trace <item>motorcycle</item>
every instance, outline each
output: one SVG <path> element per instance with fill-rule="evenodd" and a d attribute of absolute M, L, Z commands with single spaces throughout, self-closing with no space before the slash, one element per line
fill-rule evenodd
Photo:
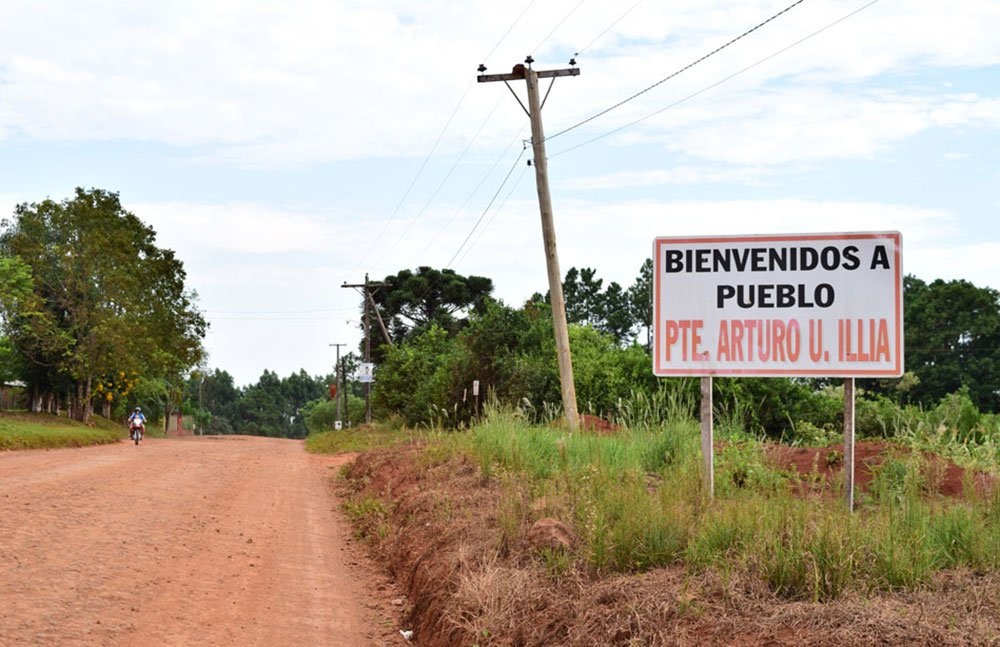
<path fill-rule="evenodd" d="M 144 428 L 142 423 L 131 422 L 129 430 L 130 432 L 130 439 L 135 441 L 135 445 L 139 445 L 140 441 L 142 438 L 144 432 Z"/>

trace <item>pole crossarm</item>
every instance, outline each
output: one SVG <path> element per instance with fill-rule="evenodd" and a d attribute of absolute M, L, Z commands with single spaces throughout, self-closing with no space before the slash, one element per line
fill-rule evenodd
<path fill-rule="evenodd" d="M 486 82 L 521 80 L 525 80 L 525 70 L 516 66 L 513 72 L 506 74 L 482 74 L 477 76 L 477 81 L 481 83 Z M 574 67 L 552 70 L 541 70 L 535 72 L 538 78 L 548 78 L 568 76 L 577 76 L 581 73 L 579 68 Z"/>
<path fill-rule="evenodd" d="M 366 284 L 347 284 L 346 282 L 340 287 L 345 288 L 352 288 L 361 289 L 368 288 L 368 289 L 375 288 L 384 287 L 388 287 L 391 285 L 388 283 L 377 283 L 373 282 Z"/>

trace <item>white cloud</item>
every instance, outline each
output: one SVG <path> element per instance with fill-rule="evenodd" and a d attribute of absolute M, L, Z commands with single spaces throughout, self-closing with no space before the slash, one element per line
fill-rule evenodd
<path fill-rule="evenodd" d="M 127 207 L 158 232 L 158 239 L 163 246 L 179 249 L 196 250 L 198 254 L 209 255 L 219 253 L 279 254 L 329 251 L 336 243 L 338 228 L 331 215 L 317 216 L 299 212 L 293 209 L 277 209 L 263 205 L 234 203 L 221 205 L 212 205 L 185 203 L 140 203 Z"/>
<path fill-rule="evenodd" d="M 502 3 L 425 2 L 416 13 L 410 3 L 395 2 L 353 4 L 306 1 L 289 4 L 220 0 L 131 5 L 108 0 L 83 6 L 65 2 L 49 3 L 44 13 L 30 0 L 8 0 L 0 11 L 0 131 L 42 140 L 83 141 L 131 138 L 206 148 L 203 159 L 242 164 L 291 164 L 322 160 L 425 154 L 464 91 L 466 99 L 443 146 L 461 149 L 504 89 L 474 87 L 474 67 L 516 15 Z M 1000 59 L 1000 13 L 993 2 L 968 0 L 957 7 L 919 0 L 898 8 L 884 2 L 733 83 L 732 88 L 757 88 L 781 78 L 808 83 L 866 79 L 920 65 L 943 66 L 995 65 Z M 772 2 L 642 4 L 580 58 L 585 74 L 561 84 L 551 98 L 565 120 L 583 117 L 685 65 L 776 10 Z M 655 110 L 822 26 L 861 4 L 832 1 L 802 6 L 594 126 L 599 129 Z M 500 72 L 530 53 L 560 62 L 588 43 L 620 15 L 623 7 L 574 7 L 566 2 L 535 5 L 486 63 Z M 851 105 L 858 96 L 831 97 L 807 88 L 801 95 L 764 96 L 751 104 L 778 109 L 793 133 L 811 128 L 815 111 L 796 116 L 786 99 L 814 109 L 832 99 L 838 107 Z M 886 124 L 901 116 L 897 137 L 907 136 L 905 105 L 879 106 L 861 96 L 866 113 Z M 523 116 L 507 105 L 483 135 L 484 146 L 505 137 Z M 844 155 L 871 149 L 870 136 L 858 134 L 837 148 L 823 141 L 816 154 Z M 757 125 L 763 138 L 770 133 L 760 119 L 731 125 Z M 697 105 L 714 113 L 718 95 Z M 840 125 L 860 129 L 841 112 L 837 113 Z M 715 160 L 721 154 L 707 145 L 701 153 Z M 984 117 L 996 105 L 980 104 Z M 948 114 L 932 120 L 948 124 Z M 968 108 L 955 117 L 969 119 Z"/>
<path fill-rule="evenodd" d="M 774 172 L 764 168 L 750 167 L 736 168 L 682 165 L 674 168 L 639 171 L 623 171 L 595 176 L 583 177 L 560 181 L 559 188 L 570 190 L 593 189 L 612 189 L 633 188 L 666 185 L 686 185 L 727 183 L 758 186 Z"/>
<path fill-rule="evenodd" d="M 1000 130 L 1000 99 L 965 94 L 928 97 L 908 96 L 883 92 L 845 93 L 816 88 L 769 89 L 721 97 L 708 107 L 689 105 L 651 120 L 619 137 L 621 144 L 634 144 L 644 140 L 660 140 L 668 149 L 703 159 L 741 165 L 763 165 L 838 159 L 869 158 L 908 138 L 932 128 L 980 127 Z"/>

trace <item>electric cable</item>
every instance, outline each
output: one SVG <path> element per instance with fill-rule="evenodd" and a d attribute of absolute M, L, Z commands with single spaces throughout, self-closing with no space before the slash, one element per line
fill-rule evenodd
<path fill-rule="evenodd" d="M 875 4 L 881 0 L 872 0 L 866 4 L 802 38 L 741 69 L 662 108 L 624 125 L 573 146 L 558 151 L 549 155 L 550 158 L 558 156 L 590 144 L 640 123 L 679 105 L 740 75 L 756 67 L 841 23 Z"/>
<path fill-rule="evenodd" d="M 609 31 L 613 28 L 639 5 L 644 0 L 637 0 L 635 3 L 599 34 L 584 47 L 577 52 L 574 56 L 579 56 L 583 54 Z"/>
<path fill-rule="evenodd" d="M 541 48 L 566 21 L 586 0 L 580 0 L 556 25 L 535 47 L 529 54 L 538 53 L 541 49 Z"/>
<path fill-rule="evenodd" d="M 503 181 L 496 191 L 477 221 L 451 259 L 445 267 L 450 268 L 459 254 L 468 242 L 472 235 L 478 227 L 501 191 L 506 184 L 517 165 L 524 155 L 526 148 L 524 146 L 508 172 Z"/>
<path fill-rule="evenodd" d="M 522 137 L 522 134 L 526 126 L 522 126 L 502 152 L 495 160 L 479 182 L 453 214 L 446 224 L 436 233 L 423 249 L 410 260 L 407 266 L 413 266 L 418 258 L 423 257 L 434 243 L 438 240 L 443 233 L 449 229 L 471 200 L 482 187 L 501 161 L 507 154 L 513 144 Z"/>
<path fill-rule="evenodd" d="M 486 56 L 481 59 L 484 63 L 489 58 L 506 38 L 527 12 L 534 4 L 536 0 L 530 0 L 515 20 Z"/>
<path fill-rule="evenodd" d="M 468 254 L 479 242 L 485 234 L 485 233 L 492 225 L 498 215 L 521 182 L 528 169 L 528 165 L 524 165 L 520 174 L 511 187 L 507 194 L 481 229 L 475 239 L 465 250 L 455 264 L 460 265 Z"/>
<path fill-rule="evenodd" d="M 374 249 L 405 202 L 419 179 L 462 105 L 475 81 L 470 81 L 447 121 L 435 140 L 430 151 L 424 159 L 417 172 L 391 214 L 382 227 L 351 273 L 355 274 Z M 494 45 L 487 56 L 487 58 L 499 47 L 531 7 L 535 4 L 536 0 L 530 0 L 515 20 Z"/>
<path fill-rule="evenodd" d="M 622 106 L 697 65 L 763 27 L 805 1 L 806 0 L 796 0 L 795 2 L 763 21 L 708 53 L 671 74 L 621 101 L 573 125 L 546 137 L 546 141 L 556 138 L 590 122 Z"/>
<path fill-rule="evenodd" d="M 463 93 L 458 103 L 452 112 L 417 172 L 391 214 L 387 219 L 367 250 L 361 257 L 351 274 L 355 274 L 384 235 L 389 225 L 393 221 L 418 180 L 422 175 L 427 165 L 447 131 L 452 121 L 462 105 L 473 84 L 470 82 Z"/>
<path fill-rule="evenodd" d="M 465 148 L 452 165 L 423 206 L 411 220 L 399 238 L 393 244 L 388 247 L 383 255 L 375 264 L 376 268 L 380 266 L 397 246 L 405 239 L 418 219 L 424 215 L 441 190 L 461 163 L 477 139 L 500 105 L 502 98 L 500 98 L 483 120 L 475 133 L 468 142 Z"/>

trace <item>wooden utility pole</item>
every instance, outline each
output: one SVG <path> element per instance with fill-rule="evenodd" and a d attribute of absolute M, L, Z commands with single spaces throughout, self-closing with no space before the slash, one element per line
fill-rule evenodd
<path fill-rule="evenodd" d="M 347 345 L 342 343 L 331 343 L 330 346 L 336 347 L 336 358 L 334 374 L 335 381 L 338 391 L 342 388 L 346 389 L 346 381 L 342 387 L 340 385 L 340 377 L 338 372 L 340 361 L 340 347 Z M 337 407 L 336 419 L 339 423 L 342 421 L 341 410 L 341 400 L 340 402 L 339 391 L 335 396 Z M 346 407 L 346 400 L 345 402 L 345 409 Z"/>
<path fill-rule="evenodd" d="M 579 422 L 565 308 L 553 221 L 553 212 L 548 182 L 547 163 L 541 114 L 544 101 L 539 99 L 538 82 L 540 78 L 550 78 L 579 75 L 580 70 L 575 67 L 553 70 L 536 71 L 531 68 L 534 59 L 530 56 L 525 59 L 526 66 L 518 63 L 510 74 L 486 75 L 481 73 L 487 70 L 483 64 L 479 66 L 478 82 L 488 82 L 503 81 L 513 93 L 508 81 L 522 79 L 526 81 L 529 107 L 525 110 L 530 118 L 536 183 L 540 212 L 554 327 L 562 394 L 564 414 L 569 430 L 574 433 L 578 428 Z M 575 66 L 575 61 L 571 59 L 570 64 Z"/>
<path fill-rule="evenodd" d="M 364 284 L 347 284 L 346 282 L 342 284 L 342 288 L 363 288 L 363 300 L 365 311 L 364 323 L 365 345 L 365 363 L 370 366 L 371 362 L 371 331 L 369 301 L 374 304 L 372 296 L 372 290 L 381 287 L 385 287 L 389 285 L 388 283 L 376 283 L 370 282 L 368 274 L 366 272 Z M 371 379 L 366 382 L 366 408 L 365 423 L 371 423 Z"/>

